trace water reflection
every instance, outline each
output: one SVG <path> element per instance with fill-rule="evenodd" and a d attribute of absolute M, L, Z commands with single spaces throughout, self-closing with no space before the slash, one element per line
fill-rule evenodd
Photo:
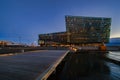
<path fill-rule="evenodd" d="M 101 59 L 99 58 L 101 58 L 100 55 L 93 54 L 89 53 L 91 54 L 86 54 L 82 53 L 84 54 L 70 54 L 70 56 L 68 58 L 66 64 L 65 62 L 65 67 L 63 69 L 61 73 L 58 77 L 57 80 L 111 80 L 109 74 L 110 76 L 110 70 L 108 66 L 106 65 L 105 61 L 104 61 Z"/>
<path fill-rule="evenodd" d="M 109 58 L 120 62 L 120 51 L 110 51 L 109 54 L 105 55 Z"/>

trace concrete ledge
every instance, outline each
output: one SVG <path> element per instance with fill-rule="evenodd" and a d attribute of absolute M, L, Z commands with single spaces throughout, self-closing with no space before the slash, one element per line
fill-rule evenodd
<path fill-rule="evenodd" d="M 56 71 L 57 66 L 58 66 L 69 52 L 68 50 L 62 57 L 61 57 L 52 65 L 45 71 L 35 80 L 47 80 L 48 77 L 55 71 Z"/>

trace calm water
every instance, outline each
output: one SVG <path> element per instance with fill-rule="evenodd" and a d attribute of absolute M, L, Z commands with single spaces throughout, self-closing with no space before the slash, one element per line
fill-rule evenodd
<path fill-rule="evenodd" d="M 104 60 L 99 56 L 95 54 L 71 54 L 68 58 L 63 69 L 60 74 L 56 77 L 55 76 L 55 80 L 120 80 L 120 66 L 111 62 L 108 62 Z M 115 53 L 118 54 L 120 53 Z"/>

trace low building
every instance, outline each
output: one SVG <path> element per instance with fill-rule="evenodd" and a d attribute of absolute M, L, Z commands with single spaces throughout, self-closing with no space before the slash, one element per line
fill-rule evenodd
<path fill-rule="evenodd" d="M 67 36 L 66 32 L 58 32 L 54 33 L 42 34 L 39 35 L 39 40 L 38 41 L 39 45 L 51 45 L 62 44 L 66 44 L 67 42 Z"/>
<path fill-rule="evenodd" d="M 0 42 L 0 46 L 12 45 L 13 43 L 13 42 L 1 40 Z"/>

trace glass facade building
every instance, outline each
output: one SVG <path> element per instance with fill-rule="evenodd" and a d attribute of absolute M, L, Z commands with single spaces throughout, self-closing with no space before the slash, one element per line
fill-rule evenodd
<path fill-rule="evenodd" d="M 66 24 L 67 40 L 68 43 L 74 43 L 72 44 L 77 43 L 75 44 L 79 43 L 77 44 L 82 43 L 96 43 L 105 42 L 105 43 L 109 42 L 110 33 L 111 19 L 111 18 L 94 17 L 89 17 L 77 16 L 65 16 Z"/>
<path fill-rule="evenodd" d="M 58 32 L 54 33 L 42 34 L 39 35 L 39 42 L 38 40 L 39 44 L 48 44 L 61 43 L 66 44 L 67 42 L 67 36 L 66 32 Z"/>
<path fill-rule="evenodd" d="M 92 17 L 76 16 L 65 16 L 66 27 L 66 31 L 64 32 L 49 33 L 47 34 L 39 34 L 39 38 L 38 43 L 41 44 L 47 44 L 47 43 L 49 44 L 54 42 L 66 44 L 85 44 L 98 43 L 105 42 L 103 43 L 108 43 L 109 41 L 110 34 L 111 18 L 97 17 Z"/>

